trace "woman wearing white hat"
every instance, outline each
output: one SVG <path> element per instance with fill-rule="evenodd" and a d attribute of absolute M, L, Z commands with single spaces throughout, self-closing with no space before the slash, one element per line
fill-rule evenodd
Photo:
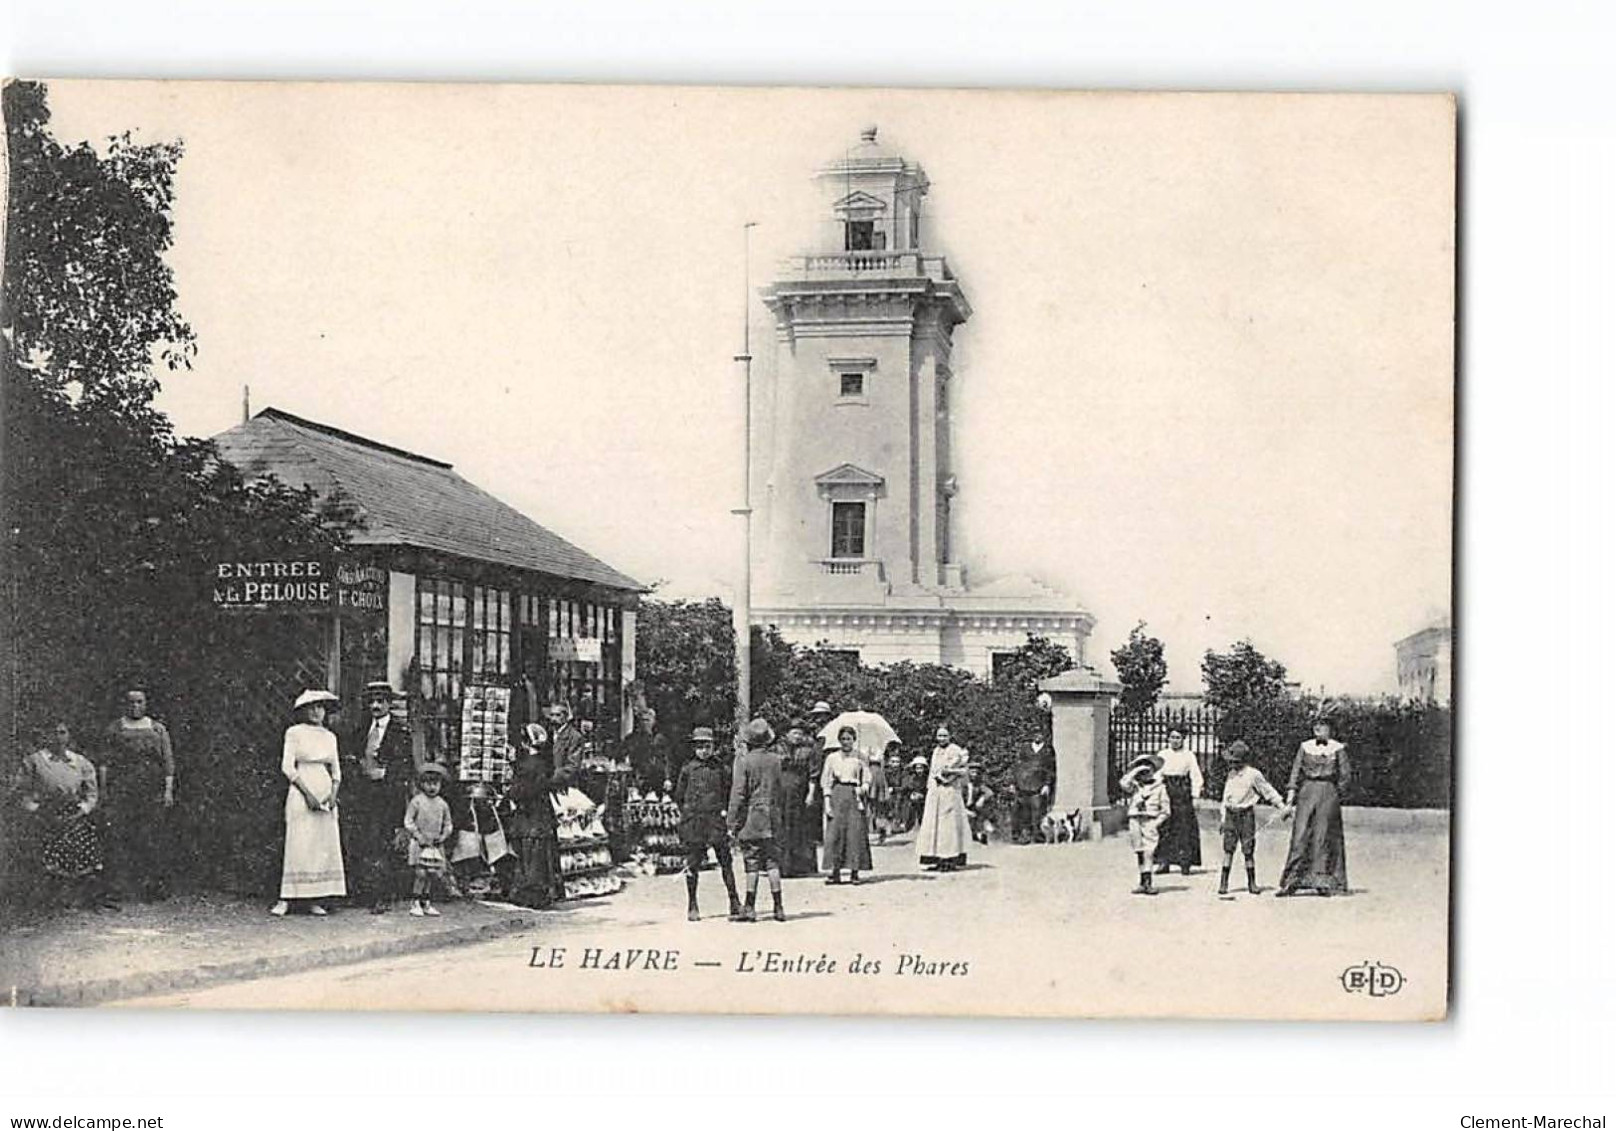
<path fill-rule="evenodd" d="M 293 901 L 307 902 L 310 915 L 326 915 L 323 899 L 345 896 L 346 886 L 336 802 L 342 776 L 335 734 L 323 725 L 329 705 L 338 701 L 336 696 L 325 690 L 304 691 L 293 704 L 296 721 L 285 733 L 281 770 L 290 783 L 283 812 L 286 828 L 280 898 L 270 913 L 284 917 Z"/>

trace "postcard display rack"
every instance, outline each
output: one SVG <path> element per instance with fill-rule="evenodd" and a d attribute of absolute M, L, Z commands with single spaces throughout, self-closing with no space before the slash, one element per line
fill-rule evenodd
<path fill-rule="evenodd" d="M 460 756 L 458 766 L 458 779 L 462 782 L 478 782 L 504 789 L 512 778 L 512 759 L 507 745 L 511 691 L 506 688 L 490 686 L 472 686 L 467 688 L 462 707 Z"/>

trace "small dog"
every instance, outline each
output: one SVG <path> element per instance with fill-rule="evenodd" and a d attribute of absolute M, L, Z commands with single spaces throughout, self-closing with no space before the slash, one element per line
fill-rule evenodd
<path fill-rule="evenodd" d="M 1047 844 L 1057 844 L 1065 842 L 1074 842 L 1078 841 L 1079 819 L 1076 815 L 1051 811 L 1044 816 L 1040 824 L 1040 830 L 1042 841 Z"/>

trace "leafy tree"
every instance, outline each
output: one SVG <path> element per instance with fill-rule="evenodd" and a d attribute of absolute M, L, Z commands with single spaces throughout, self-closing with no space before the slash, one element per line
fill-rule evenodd
<path fill-rule="evenodd" d="M 1242 640 L 1221 654 L 1208 649 L 1203 658 L 1201 667 L 1207 704 L 1224 710 L 1243 704 L 1269 702 L 1285 698 L 1287 671 L 1284 665 L 1263 655 L 1249 640 Z"/>
<path fill-rule="evenodd" d="M 680 741 L 693 726 L 704 725 L 726 733 L 733 728 L 736 662 L 733 621 L 729 606 L 715 597 L 702 601 L 679 600 L 667 602 L 647 598 L 641 605 L 636 624 L 636 692 L 656 713 L 660 729 L 671 741 Z"/>
<path fill-rule="evenodd" d="M 1031 698 L 1036 696 L 1038 682 L 1070 670 L 1075 666 L 1070 651 L 1065 647 L 1037 634 L 1030 634 L 1026 643 L 1010 654 L 1000 658 L 993 680 L 995 685 L 1016 695 Z"/>
<path fill-rule="evenodd" d="M 134 144 L 127 136 L 111 139 L 101 151 L 87 144 L 65 146 L 51 136 L 45 87 L 16 81 L 3 90 L 10 174 L 5 257 L 0 437 L 9 621 L 0 632 L 12 650 L 2 666 L 17 676 L 1 706 L 12 725 L 11 754 L 46 720 L 62 717 L 86 740 L 105 723 L 126 680 L 142 680 L 175 736 L 181 786 L 194 790 L 190 836 L 222 814 L 251 809 L 264 799 L 240 795 L 250 785 L 219 722 L 261 637 L 247 622 L 217 623 L 207 616 L 205 579 L 210 563 L 235 557 L 330 551 L 344 544 L 351 520 L 338 503 L 317 508 L 312 494 L 271 482 L 248 482 L 205 441 L 179 439 L 153 402 L 161 371 L 187 368 L 196 347 L 194 333 L 177 310 L 173 275 L 163 256 L 172 243 L 173 184 L 181 143 Z"/>
<path fill-rule="evenodd" d="M 1140 620 L 1130 632 L 1126 644 L 1109 653 L 1123 687 L 1121 702 L 1124 711 L 1138 713 L 1148 711 L 1155 706 L 1168 675 L 1161 640 L 1146 634 L 1146 623 Z"/>

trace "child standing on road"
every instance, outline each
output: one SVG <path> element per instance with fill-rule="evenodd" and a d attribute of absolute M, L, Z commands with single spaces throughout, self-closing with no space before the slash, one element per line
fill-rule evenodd
<path fill-rule="evenodd" d="M 444 846 L 453 832 L 453 823 L 448 802 L 440 795 L 447 772 L 439 763 L 428 763 L 417 773 L 420 792 L 411 797 L 404 814 L 404 827 L 409 837 L 408 861 L 414 871 L 412 916 L 437 916 L 441 913 L 431 903 L 432 878 L 447 876 L 448 862 Z"/>
<path fill-rule="evenodd" d="M 1119 781 L 1119 787 L 1130 799 L 1128 807 L 1130 838 L 1138 862 L 1139 883 L 1132 893 L 1152 896 L 1159 893 L 1153 887 L 1152 874 L 1156 849 L 1159 842 L 1161 825 L 1166 821 L 1170 808 L 1166 785 L 1158 773 L 1164 761 L 1158 756 L 1146 753 L 1135 759 L 1129 770 Z"/>
<path fill-rule="evenodd" d="M 765 719 L 754 718 L 744 732 L 745 750 L 734 763 L 728 807 L 729 834 L 740 844 L 746 876 L 746 895 L 740 921 L 756 922 L 756 900 L 760 874 L 767 874 L 773 905 L 773 916 L 776 921 L 785 921 L 780 870 L 780 838 L 783 827 L 783 813 L 780 757 L 773 746 L 775 735 Z"/>
<path fill-rule="evenodd" d="M 1256 835 L 1255 806 L 1260 798 L 1277 807 L 1283 816 L 1290 811 L 1284 800 L 1259 770 L 1247 763 L 1249 751 L 1245 743 L 1236 740 L 1221 755 L 1229 764 L 1221 802 L 1221 823 L 1223 856 L 1218 894 L 1226 895 L 1235 847 L 1239 846 L 1243 853 L 1249 894 L 1261 894 L 1256 880 L 1254 856 Z"/>
<path fill-rule="evenodd" d="M 729 901 L 729 918 L 738 922 L 743 916 L 738 896 L 726 821 L 726 807 L 731 783 L 730 776 L 716 761 L 714 735 L 709 727 L 696 727 L 692 733 L 693 759 L 683 765 L 672 793 L 680 814 L 678 830 L 686 856 L 687 917 L 692 923 L 700 919 L 697 897 L 699 873 L 710 852 L 716 857 Z"/>
<path fill-rule="evenodd" d="M 991 814 L 996 795 L 989 785 L 981 779 L 981 769 L 979 764 L 970 764 L 968 772 L 967 809 L 972 839 L 981 845 L 987 845 L 992 829 Z"/>

